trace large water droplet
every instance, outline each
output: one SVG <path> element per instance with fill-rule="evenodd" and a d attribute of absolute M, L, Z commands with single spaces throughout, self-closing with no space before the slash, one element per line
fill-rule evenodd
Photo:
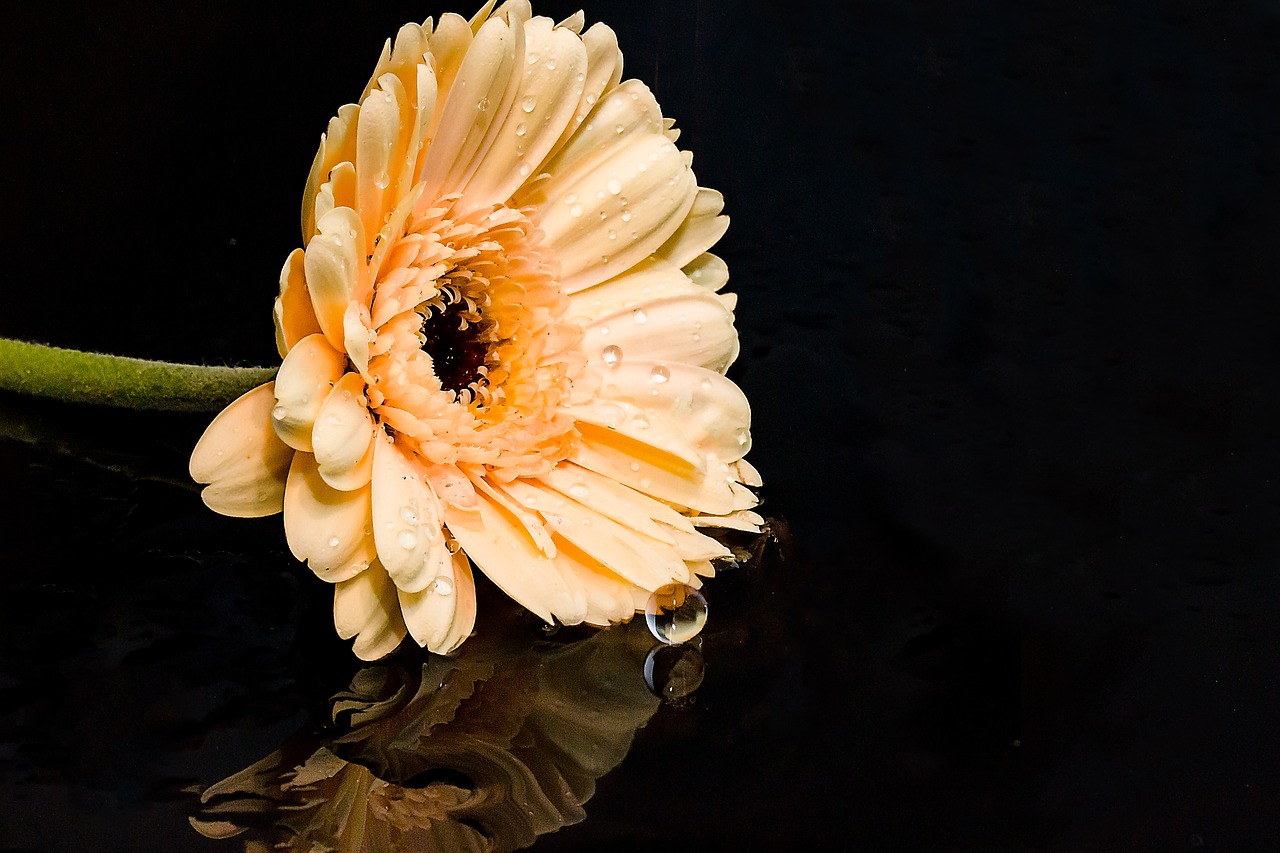
<path fill-rule="evenodd" d="M 705 675 L 705 664 L 700 650 L 696 644 L 683 645 L 657 645 L 650 651 L 644 663 L 643 672 L 645 683 L 653 694 L 669 702 L 677 702 L 690 696 L 702 683 Z"/>
<path fill-rule="evenodd" d="M 436 594 L 443 596 L 448 596 L 452 594 L 454 590 L 453 582 L 449 578 L 443 577 L 437 577 L 432 586 L 432 591 Z"/>
<path fill-rule="evenodd" d="M 527 132 L 527 127 L 525 123 L 520 122 L 515 129 L 515 135 L 519 137 L 525 136 Z"/>
<path fill-rule="evenodd" d="M 661 642 L 672 645 L 688 642 L 698 635 L 704 626 L 707 618 L 707 604 L 700 592 L 684 584 L 670 584 L 660 588 L 653 593 L 646 604 L 646 623 L 653 636 Z"/>
<path fill-rule="evenodd" d="M 525 113 L 530 113 L 535 109 L 537 102 L 536 98 L 531 95 L 524 98 L 520 106 Z"/>
<path fill-rule="evenodd" d="M 416 536 L 410 531 L 403 531 L 399 534 L 398 541 L 399 545 L 406 550 L 411 550 L 417 546 L 418 540 Z"/>
<path fill-rule="evenodd" d="M 276 420 L 284 420 L 288 413 L 287 410 L 284 406 L 277 406 L 272 409 L 272 417 Z"/>
<path fill-rule="evenodd" d="M 650 379 L 653 383 L 660 384 L 667 382 L 670 377 L 670 372 L 668 368 L 663 365 L 656 365 L 650 372 Z"/>
<path fill-rule="evenodd" d="M 482 112 L 486 111 L 489 105 L 489 100 L 487 97 L 483 97 L 478 101 L 476 106 L 478 111 Z"/>
<path fill-rule="evenodd" d="M 331 536 L 328 542 L 328 547 L 333 548 L 337 548 L 340 543 L 339 537 L 335 536 Z"/>
<path fill-rule="evenodd" d="M 583 210 L 582 205 L 576 204 L 571 207 L 570 211 L 570 215 L 576 218 L 582 215 Z"/>
<path fill-rule="evenodd" d="M 622 189 L 622 184 L 617 178 L 611 179 L 607 182 L 606 187 L 611 194 L 616 195 L 620 194 Z"/>
<path fill-rule="evenodd" d="M 638 325 L 646 323 L 648 319 L 647 314 L 642 309 L 638 309 L 633 310 L 632 315 L 634 322 Z"/>
<path fill-rule="evenodd" d="M 610 345 L 603 348 L 601 352 L 601 359 L 607 366 L 614 367 L 618 365 L 622 358 L 622 352 L 621 348 L 615 345 Z"/>
<path fill-rule="evenodd" d="M 400 509 L 400 516 L 406 523 L 415 524 L 418 522 L 418 517 L 416 512 L 412 506 L 405 506 Z"/>
<path fill-rule="evenodd" d="M 390 180 L 388 173 L 382 172 L 376 176 L 374 182 L 375 186 L 380 189 L 385 189 L 388 187 Z"/>
<path fill-rule="evenodd" d="M 590 489 L 586 484 L 579 482 L 571 486 L 569 490 L 569 495 L 579 501 L 587 499 L 590 495 Z"/>

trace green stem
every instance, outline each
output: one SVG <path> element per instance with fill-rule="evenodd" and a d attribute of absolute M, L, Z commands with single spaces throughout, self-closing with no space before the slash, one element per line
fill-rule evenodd
<path fill-rule="evenodd" d="M 243 393 L 272 379 L 277 368 L 210 366 L 172 363 L 86 352 L 0 338 L 0 389 L 70 402 L 99 404 L 136 409 L 176 411 L 217 411 Z"/>

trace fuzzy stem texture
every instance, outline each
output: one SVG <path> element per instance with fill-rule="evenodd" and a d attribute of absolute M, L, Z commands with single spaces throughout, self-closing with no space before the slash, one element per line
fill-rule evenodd
<path fill-rule="evenodd" d="M 245 392 L 272 379 L 279 368 L 211 366 L 173 363 L 87 352 L 10 339 L 0 338 L 0 389 L 30 395 L 78 403 L 89 403 L 136 409 L 175 411 L 217 411 Z"/>

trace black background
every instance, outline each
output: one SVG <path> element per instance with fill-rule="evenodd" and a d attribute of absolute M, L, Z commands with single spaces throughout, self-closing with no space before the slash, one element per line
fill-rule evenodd
<path fill-rule="evenodd" d="M 723 190 L 733 225 L 716 250 L 729 262 L 743 352 L 730 374 L 753 400 L 754 462 L 766 478 L 763 512 L 790 533 L 762 568 L 712 582 L 706 681 L 693 704 L 660 713 L 587 807 L 587 822 L 542 839 L 539 849 L 818 849 L 1023 851 L 1276 849 L 1280 662 L 1276 352 L 1273 329 L 1280 303 L 1280 7 L 1264 2 L 742 2 L 597 0 L 584 11 L 617 31 L 629 75 L 644 79 L 682 130 L 701 184 Z M 228 850 L 186 827 L 187 785 L 208 785 L 270 750 L 303 719 L 304 700 L 324 687 L 307 643 L 333 654 L 322 585 L 288 561 L 278 524 L 219 519 L 183 483 L 186 455 L 208 418 L 124 413 L 3 398 L 9 438 L 0 444 L 0 481 L 9 484 L 0 565 L 0 844 L 11 850 Z M 298 241 L 298 200 L 321 129 L 336 108 L 359 94 L 383 42 L 403 22 L 454 10 L 421 3 L 270 5 L 23 7 L 1 29 L 4 296 L 0 334 L 148 358 L 266 366 L 276 360 L 270 313 L 280 264 Z M 579 7 L 556 0 L 534 8 L 559 20 Z"/>

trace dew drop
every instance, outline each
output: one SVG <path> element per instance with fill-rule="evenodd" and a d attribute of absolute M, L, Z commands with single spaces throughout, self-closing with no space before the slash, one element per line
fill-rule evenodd
<path fill-rule="evenodd" d="M 605 186 L 612 195 L 620 195 L 622 188 L 621 182 L 615 178 L 609 180 Z"/>
<path fill-rule="evenodd" d="M 418 517 L 413 507 L 409 506 L 405 506 L 400 509 L 400 516 L 406 523 L 415 524 L 418 522 Z"/>
<path fill-rule="evenodd" d="M 478 101 L 476 106 L 478 111 L 482 112 L 486 111 L 489 105 L 489 100 L 487 97 L 483 97 Z"/>
<path fill-rule="evenodd" d="M 556 67 L 556 62 L 554 58 L 547 58 L 545 65 L 548 70 L 554 70 Z"/>
<path fill-rule="evenodd" d="M 454 590 L 453 582 L 449 579 L 444 577 L 437 577 L 434 582 L 431 590 L 436 594 L 443 596 L 448 596 L 452 594 Z"/>
<path fill-rule="evenodd" d="M 638 172 L 643 172 L 647 171 L 648 166 L 646 162 L 642 161 L 638 163 L 636 167 Z"/>
<path fill-rule="evenodd" d="M 382 189 L 386 189 L 388 186 L 390 181 L 389 176 L 386 172 L 382 172 L 375 177 L 374 183 L 377 188 Z"/>
<path fill-rule="evenodd" d="M 340 543 L 340 539 L 336 536 L 332 536 L 328 541 L 328 547 L 333 548 L 337 548 Z"/>
<path fill-rule="evenodd" d="M 576 204 L 571 207 L 570 211 L 570 215 L 576 218 L 581 216 L 583 209 L 581 205 Z"/>
<path fill-rule="evenodd" d="M 570 205 L 576 202 L 577 198 L 576 194 L 571 193 L 564 198 L 564 203 Z"/>
<path fill-rule="evenodd" d="M 398 542 L 401 547 L 406 550 L 411 550 L 417 546 L 418 542 L 417 538 L 411 531 L 402 531 L 398 538 Z"/>
<path fill-rule="evenodd" d="M 531 95 L 523 99 L 521 106 L 522 110 L 526 113 L 530 113 L 535 109 L 537 102 L 536 98 Z"/>
<path fill-rule="evenodd" d="M 590 488 L 584 483 L 579 482 L 570 487 L 569 492 L 570 496 L 580 501 L 587 499 L 590 495 Z"/>
<path fill-rule="evenodd" d="M 631 212 L 628 210 L 624 210 L 621 215 L 622 222 L 628 222 L 631 220 L 632 216 Z"/>
<path fill-rule="evenodd" d="M 528 163 L 523 163 L 519 168 L 519 174 L 522 176 L 527 176 L 531 171 L 531 165 Z"/>
<path fill-rule="evenodd" d="M 634 322 L 638 325 L 646 323 L 648 319 L 647 315 L 643 310 L 636 308 L 638 309 L 633 310 L 632 315 Z"/>
<path fill-rule="evenodd" d="M 276 420 L 284 420 L 288 413 L 286 408 L 283 406 L 277 406 L 272 409 L 272 417 Z"/>
<path fill-rule="evenodd" d="M 608 336 L 610 333 L 610 328 L 607 326 L 600 326 L 597 333 L 601 336 Z"/>
<path fill-rule="evenodd" d="M 615 127 L 615 134 L 621 134 L 625 131 L 625 127 L 621 124 L 617 124 Z"/>
<path fill-rule="evenodd" d="M 608 216 L 607 211 L 601 210 L 599 214 L 599 220 L 603 221 L 607 220 Z"/>
<path fill-rule="evenodd" d="M 653 636 L 661 642 L 670 645 L 676 645 L 690 641 L 698 635 L 704 626 L 707 618 L 707 607 L 706 600 L 699 591 L 682 584 L 670 584 L 660 588 L 653 593 L 646 604 L 646 623 Z"/>
<path fill-rule="evenodd" d="M 633 472 L 637 472 L 640 470 L 640 466 L 638 462 L 633 461 L 629 465 L 629 469 Z"/>
<path fill-rule="evenodd" d="M 601 352 L 601 360 L 607 365 L 611 367 L 616 367 L 620 362 L 622 358 L 622 352 L 621 348 L 615 345 L 610 345 L 603 348 Z"/>
<path fill-rule="evenodd" d="M 612 229 L 608 231 L 608 238 L 611 240 L 616 240 L 617 236 L 616 231 Z"/>
<path fill-rule="evenodd" d="M 521 122 L 516 126 L 515 131 L 515 135 L 519 137 L 525 136 L 527 132 L 527 127 L 525 123 Z"/>
<path fill-rule="evenodd" d="M 656 384 L 661 384 L 667 382 L 670 377 L 670 371 L 665 365 L 655 365 L 650 372 L 650 381 Z"/>
<path fill-rule="evenodd" d="M 643 430 L 649 427 L 649 422 L 644 416 L 638 415 L 631 420 L 635 428 Z"/>
<path fill-rule="evenodd" d="M 749 430 L 746 428 L 739 428 L 736 433 L 736 441 L 739 446 L 744 446 L 749 443 L 750 437 Z"/>

